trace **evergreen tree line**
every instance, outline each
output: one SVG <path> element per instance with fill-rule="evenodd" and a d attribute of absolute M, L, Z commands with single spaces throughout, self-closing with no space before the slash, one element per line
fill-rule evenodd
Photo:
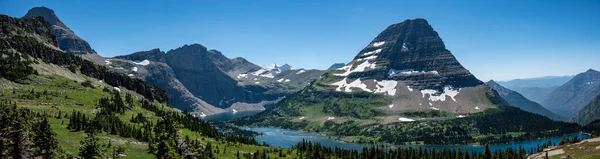
<path fill-rule="evenodd" d="M 41 18 L 30 18 L 22 19 L 14 18 L 4 15 L 0 15 L 0 41 L 0 50 L 8 50 L 13 49 L 21 53 L 27 54 L 34 58 L 40 59 L 46 63 L 54 64 L 71 68 L 78 67 L 80 72 L 85 75 L 91 77 L 104 80 L 108 84 L 114 86 L 121 86 L 134 91 L 144 96 L 150 100 L 156 100 L 160 102 L 167 102 L 167 96 L 165 90 L 150 84 L 145 83 L 142 79 L 132 78 L 120 73 L 109 71 L 106 67 L 97 65 L 92 62 L 71 54 L 66 53 L 50 47 L 45 43 L 51 44 L 56 47 L 57 46 L 56 37 L 51 33 L 50 25 Z M 7 61 L 4 67 L 4 62 L 2 67 L 11 68 L 18 68 L 14 70 L 8 70 L 2 69 L 2 75 L 9 75 L 6 77 L 24 78 L 22 77 L 32 73 L 28 67 L 22 65 L 31 63 L 26 62 L 16 62 L 12 56 L 9 60 L 2 60 L 1 62 Z M 26 35 L 38 35 L 45 42 L 42 42 L 32 36 Z"/>
<path fill-rule="evenodd" d="M 4 50 L 0 48 L 0 78 L 4 78 L 8 79 L 12 81 L 18 81 L 23 79 L 32 74 L 37 74 L 37 71 L 33 69 L 34 68 L 28 65 L 34 63 L 27 54 L 21 54 L 14 52 Z"/>
<path fill-rule="evenodd" d="M 53 132 L 47 119 L 45 114 L 34 113 L 27 109 L 17 108 L 16 104 L 8 101 L 2 101 L 0 104 L 0 158 L 10 158 L 14 159 L 33 158 L 56 158 L 64 154 L 59 148 L 55 132 Z"/>
<path fill-rule="evenodd" d="M 360 152 L 356 150 L 348 150 L 337 147 L 332 148 L 323 146 L 319 143 L 313 143 L 304 140 L 293 147 L 293 149 L 299 150 L 294 154 L 300 158 L 325 159 L 332 158 L 355 159 L 390 159 L 394 158 L 411 159 L 523 159 L 527 157 L 527 153 L 523 148 L 515 149 L 497 150 L 493 151 L 486 145 L 483 152 L 477 152 L 473 151 L 469 152 L 458 149 L 445 149 L 441 150 L 421 148 L 404 148 L 392 149 L 390 148 L 386 149 L 375 146 L 369 147 L 364 147 Z"/>

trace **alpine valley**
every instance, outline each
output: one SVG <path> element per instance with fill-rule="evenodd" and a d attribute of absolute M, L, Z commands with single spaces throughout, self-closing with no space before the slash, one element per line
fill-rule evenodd
<path fill-rule="evenodd" d="M 548 83 L 515 81 L 503 82 L 489 81 L 484 83 L 463 66 L 447 47 L 429 22 L 423 18 L 410 19 L 388 26 L 346 63 L 335 63 L 325 70 L 296 68 L 288 64 L 271 64 L 261 67 L 241 57 L 228 57 L 222 52 L 197 43 L 180 45 L 167 51 L 155 48 L 112 57 L 103 57 L 87 42 L 62 22 L 52 9 L 45 7 L 33 7 L 21 19 L 0 14 L 0 158 L 266 158 L 410 158 L 468 159 L 515 158 L 541 158 L 550 151 L 563 151 L 553 157 L 569 157 L 592 158 L 599 157 L 600 136 L 600 72 L 592 69 L 574 76 L 553 78 Z M 281 146 L 275 142 L 287 139 L 286 135 L 301 136 L 302 140 L 291 139 L 294 143 Z M 541 95 L 524 94 L 524 89 L 547 87 Z M 276 135 L 273 142 L 257 138 Z M 327 146 L 319 142 L 340 143 Z M 308 137 L 299 134 L 312 134 Z"/>

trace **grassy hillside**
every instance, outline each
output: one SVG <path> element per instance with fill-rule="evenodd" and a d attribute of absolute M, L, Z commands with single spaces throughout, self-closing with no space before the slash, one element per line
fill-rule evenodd
<path fill-rule="evenodd" d="M 48 119 L 52 129 L 56 134 L 60 148 L 67 154 L 77 156 L 81 142 L 87 137 L 85 131 L 74 131 L 67 128 L 69 121 L 68 114 L 74 111 L 87 115 L 91 118 L 97 114 L 99 110 L 97 101 L 102 98 L 111 97 L 111 92 L 104 89 L 115 89 L 110 86 L 95 79 L 84 77 L 89 81 L 93 81 L 90 88 L 81 84 L 85 82 L 79 82 L 57 75 L 37 75 L 28 77 L 24 84 L 15 83 L 7 80 L 1 80 L 2 89 L 0 89 L 0 100 L 9 100 L 16 103 L 19 108 L 25 108 L 37 112 L 48 114 Z M 215 148 L 220 148 L 220 150 L 214 150 L 217 158 L 235 158 L 238 151 L 242 154 L 259 151 L 274 149 L 263 146 L 237 143 L 221 138 L 210 138 L 200 133 L 192 131 L 187 128 L 182 128 L 178 133 L 181 138 L 189 137 L 192 140 L 198 140 L 200 144 L 205 146 L 210 143 Z M 122 158 L 153 158 L 154 154 L 148 153 L 148 142 L 137 140 L 133 138 L 128 138 L 110 134 L 106 132 L 102 132 L 98 136 L 101 142 L 105 144 L 109 142 L 115 147 L 120 146 L 124 147 L 126 152 Z M 154 123 L 164 118 L 153 112 L 143 108 L 140 101 L 135 100 L 132 108 L 127 110 L 121 115 L 117 115 L 121 121 L 137 126 L 141 126 L 140 124 L 132 123 L 130 119 L 137 114 L 143 114 L 146 119 Z M 126 89 L 121 88 L 122 94 L 131 94 L 137 99 L 144 99 L 142 96 Z M 166 105 L 156 102 L 153 104 L 158 104 L 166 111 L 175 111 Z M 125 95 L 121 95 L 124 101 L 126 99 Z M 269 154 L 274 156 L 277 154 Z M 62 71 L 69 71 L 65 69 Z"/>

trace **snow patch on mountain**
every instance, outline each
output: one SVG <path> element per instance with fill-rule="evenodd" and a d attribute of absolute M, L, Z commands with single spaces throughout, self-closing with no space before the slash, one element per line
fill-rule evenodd
<path fill-rule="evenodd" d="M 290 82 L 290 79 L 285 79 L 284 82 Z"/>
<path fill-rule="evenodd" d="M 399 70 L 391 69 L 388 71 L 388 75 L 392 76 L 398 74 L 407 75 L 424 74 L 434 74 L 439 75 L 439 72 L 437 71 L 422 71 L 406 70 Z"/>
<path fill-rule="evenodd" d="M 346 70 L 351 69 L 353 65 L 346 65 L 337 69 L 335 70 Z"/>
<path fill-rule="evenodd" d="M 393 80 L 384 80 L 382 81 L 374 81 L 377 83 L 375 93 L 387 93 L 387 95 L 392 96 L 394 96 L 396 92 L 396 88 L 395 88 L 398 82 Z"/>
<path fill-rule="evenodd" d="M 306 71 L 302 69 L 303 70 L 300 70 L 296 73 L 297 75 L 302 73 L 306 72 Z"/>
<path fill-rule="evenodd" d="M 262 77 L 270 78 L 274 78 L 274 77 L 273 73 L 269 73 L 260 75 Z"/>
<path fill-rule="evenodd" d="M 138 68 L 137 67 L 133 67 L 132 70 L 132 71 L 137 72 L 138 70 Z"/>
<path fill-rule="evenodd" d="M 248 74 L 239 74 L 237 77 L 238 79 L 243 78 L 248 78 Z"/>
<path fill-rule="evenodd" d="M 107 60 L 105 60 L 105 64 L 108 65 L 112 64 L 111 61 Z"/>
<path fill-rule="evenodd" d="M 366 84 L 362 83 L 362 82 L 360 79 L 360 78 L 352 82 L 348 83 L 345 81 L 348 79 L 344 78 L 343 80 L 330 84 L 331 85 L 337 86 L 336 91 L 342 91 L 342 88 L 344 88 L 344 91 L 347 92 L 352 92 L 351 88 L 359 88 L 364 91 L 369 92 L 373 92 L 367 88 Z"/>
<path fill-rule="evenodd" d="M 413 90 L 414 89 L 410 88 L 410 86 L 407 86 L 407 88 L 411 93 Z"/>
<path fill-rule="evenodd" d="M 357 59 L 357 61 L 361 61 L 375 59 L 378 57 L 376 55 L 372 55 L 364 58 Z"/>
<path fill-rule="evenodd" d="M 409 51 L 408 46 L 407 48 L 406 43 L 403 43 L 402 45 L 401 52 L 405 52 Z"/>
<path fill-rule="evenodd" d="M 421 89 L 422 97 L 425 98 L 425 95 L 429 95 L 429 100 L 432 101 L 444 101 L 446 100 L 446 96 L 449 96 L 455 103 L 456 101 L 455 96 L 459 94 L 459 91 L 457 90 L 453 90 L 452 88 L 448 87 L 444 87 L 444 92 L 439 95 L 434 95 L 438 93 L 438 91 L 436 90 L 426 89 L 422 90 Z"/>
<path fill-rule="evenodd" d="M 372 51 L 370 51 L 362 54 L 365 56 L 373 54 L 375 54 L 379 53 L 383 50 L 381 49 L 377 49 Z"/>
<path fill-rule="evenodd" d="M 146 59 L 140 62 L 133 62 L 134 64 L 139 65 L 145 66 L 151 63 L 150 62 L 150 61 Z"/>
<path fill-rule="evenodd" d="M 354 69 L 350 69 L 346 70 L 346 72 L 339 74 L 333 74 L 336 76 L 347 76 L 352 73 L 355 72 L 362 72 L 366 70 L 368 68 L 375 69 L 376 65 L 375 63 L 371 63 L 367 60 L 360 64 Z"/>
<path fill-rule="evenodd" d="M 280 83 L 284 81 L 284 78 L 281 78 L 277 80 L 277 82 L 281 82 Z"/>
<path fill-rule="evenodd" d="M 385 45 L 385 41 L 380 41 L 382 42 L 377 42 L 373 43 L 373 47 L 378 47 L 383 45 L 384 43 Z"/>

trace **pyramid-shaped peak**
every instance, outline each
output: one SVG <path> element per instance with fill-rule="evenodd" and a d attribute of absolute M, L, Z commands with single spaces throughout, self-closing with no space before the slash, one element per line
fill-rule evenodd
<path fill-rule="evenodd" d="M 584 73 L 598 73 L 598 71 L 590 68 L 591 69 L 589 69 Z"/>
<path fill-rule="evenodd" d="M 35 7 L 29 10 L 25 16 L 24 17 L 24 18 L 37 17 L 43 17 L 45 21 L 52 25 L 54 25 L 68 29 L 66 25 L 60 21 L 60 20 L 53 10 L 44 6 L 40 6 L 42 7 Z"/>

